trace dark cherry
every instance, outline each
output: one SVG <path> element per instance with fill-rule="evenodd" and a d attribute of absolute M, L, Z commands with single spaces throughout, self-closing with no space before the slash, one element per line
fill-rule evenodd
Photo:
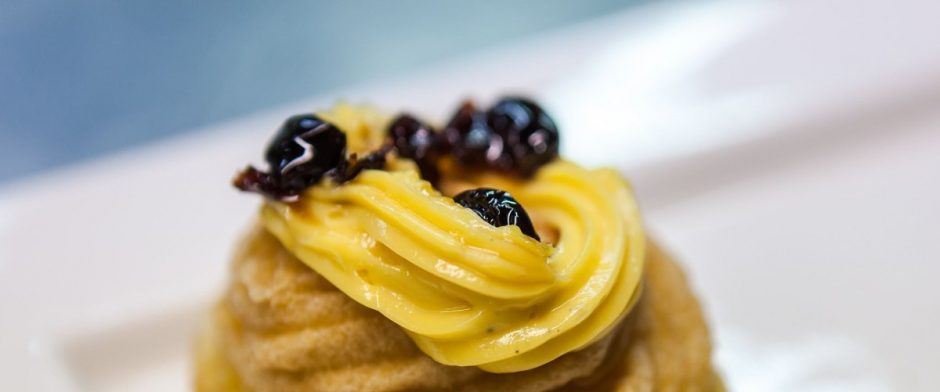
<path fill-rule="evenodd" d="M 514 169 L 524 176 L 531 175 L 541 166 L 553 160 L 558 156 L 559 138 L 559 132 L 554 122 L 544 111 L 541 107 L 528 99 L 516 97 L 509 97 L 499 100 L 487 113 L 487 122 L 490 127 L 505 140 L 507 153 L 511 157 Z"/>
<path fill-rule="evenodd" d="M 277 178 L 285 189 L 298 192 L 315 183 L 327 172 L 341 165 L 346 156 L 346 136 L 341 130 L 312 114 L 295 115 L 286 120 L 269 145 L 265 155 L 266 160 L 270 166 L 271 175 Z"/>
<path fill-rule="evenodd" d="M 462 192 L 454 197 L 454 201 L 462 206 L 470 209 L 487 222 L 496 228 L 507 225 L 517 225 L 523 233 L 537 240 L 541 240 L 536 232 L 528 215 L 522 206 L 507 192 L 501 190 L 489 188 L 478 188 Z"/>
<path fill-rule="evenodd" d="M 347 166 L 346 157 L 346 136 L 342 131 L 312 114 L 304 114 L 291 117 L 283 124 L 269 144 L 265 154 L 265 159 L 269 166 L 269 172 L 263 172 L 249 166 L 234 179 L 234 185 L 241 190 L 260 193 L 273 198 L 287 201 L 293 199 L 306 188 L 315 184 L 326 174 L 333 174 L 344 181 Z"/>
<path fill-rule="evenodd" d="M 462 163 L 469 165 L 507 166 L 503 156 L 504 142 L 501 136 L 493 131 L 487 123 L 486 113 L 477 110 L 471 102 L 464 102 L 455 114 L 445 129 L 446 140 L 455 158 Z"/>
<path fill-rule="evenodd" d="M 423 123 L 412 116 L 407 114 L 402 114 L 392 122 L 389 128 L 389 134 L 392 139 L 393 144 L 401 156 L 417 160 L 422 160 L 434 154 L 435 137 L 436 133 L 431 127 Z"/>
<path fill-rule="evenodd" d="M 434 185 L 438 182 L 440 174 L 436 163 L 442 149 L 442 144 L 438 139 L 438 134 L 433 128 L 410 115 L 404 114 L 395 119 L 390 126 L 388 131 L 392 144 L 398 152 L 399 156 L 412 159 L 417 163 L 423 177 Z"/>

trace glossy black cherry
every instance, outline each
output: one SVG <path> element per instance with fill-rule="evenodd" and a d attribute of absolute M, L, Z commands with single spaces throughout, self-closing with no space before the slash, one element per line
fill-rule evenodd
<path fill-rule="evenodd" d="M 513 169 L 524 176 L 532 175 L 541 166 L 553 160 L 558 156 L 559 142 L 559 132 L 554 122 L 539 105 L 527 99 L 518 97 L 506 97 L 497 102 L 487 113 L 487 122 L 490 128 L 502 137 L 505 142 L 507 155 L 511 157 Z"/>
<path fill-rule="evenodd" d="M 417 160 L 423 160 L 434 154 L 435 140 L 436 133 L 433 128 L 412 116 L 407 114 L 403 114 L 396 118 L 389 127 L 389 134 L 396 149 L 401 156 Z"/>
<path fill-rule="evenodd" d="M 279 129 L 267 147 L 264 157 L 269 166 L 267 173 L 249 166 L 234 179 L 234 185 L 242 190 L 260 193 L 272 198 L 287 201 L 294 199 L 306 188 L 315 184 L 325 175 L 329 174 L 341 181 L 347 180 L 347 169 L 351 167 L 346 160 L 346 137 L 343 132 L 331 124 L 312 114 L 303 114 L 288 118 Z M 368 163 L 373 167 L 379 158 L 372 158 Z M 381 163 L 385 163 L 383 154 Z"/>
<path fill-rule="evenodd" d="M 496 228 L 507 225 L 517 225 L 522 232 L 538 241 L 540 240 L 528 215 L 522 206 L 508 192 L 491 188 L 478 188 L 461 192 L 453 198 L 455 202 L 473 211 L 484 220 Z"/>
<path fill-rule="evenodd" d="M 445 129 L 446 140 L 452 154 L 458 161 L 466 165 L 477 166 L 489 166 L 493 167 L 508 166 L 504 159 L 503 152 L 505 145 L 501 136 L 493 131 L 488 124 L 486 113 L 478 110 L 471 102 L 464 102 L 452 118 Z"/>
<path fill-rule="evenodd" d="M 271 175 L 277 178 L 283 189 L 298 192 L 315 183 L 327 172 L 341 165 L 346 156 L 346 136 L 341 130 L 312 114 L 304 114 L 291 117 L 284 123 L 270 143 L 265 155 L 266 160 L 270 166 Z"/>
<path fill-rule="evenodd" d="M 433 128 L 410 115 L 404 113 L 394 120 L 390 126 L 388 132 L 392 144 L 397 151 L 399 156 L 414 160 L 420 169 L 422 177 L 435 185 L 439 179 L 439 172 L 437 168 L 437 160 L 441 154 L 442 146 L 437 133 Z"/>

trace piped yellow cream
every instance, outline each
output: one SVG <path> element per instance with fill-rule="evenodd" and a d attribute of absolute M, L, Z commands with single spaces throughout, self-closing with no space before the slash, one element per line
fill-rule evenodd
<path fill-rule="evenodd" d="M 513 372 L 531 369 L 596 341 L 617 325 L 639 298 L 645 253 L 645 240 L 635 200 L 627 183 L 612 169 L 588 170 L 562 159 L 542 167 L 531 180 L 519 181 L 493 173 L 464 174 L 454 167 L 444 171 L 443 189 L 488 186 L 509 191 L 528 213 L 544 238 L 553 238 L 552 243 L 541 243 L 522 233 L 517 226 L 494 227 L 421 179 L 413 161 L 392 158 L 385 170 L 368 170 L 341 186 L 326 180 L 306 190 L 297 202 L 289 204 L 268 200 L 262 209 L 262 223 L 291 252 L 355 301 L 378 311 L 406 330 L 421 350 L 440 363 L 462 366 L 477 366 L 490 372 Z M 347 133 L 350 151 L 362 153 L 376 147 L 382 140 L 387 120 L 371 111 L 345 105 L 320 115 Z"/>

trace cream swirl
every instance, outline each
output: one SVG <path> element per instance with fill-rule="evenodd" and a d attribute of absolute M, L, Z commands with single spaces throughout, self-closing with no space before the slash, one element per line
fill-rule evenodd
<path fill-rule="evenodd" d="M 563 160 L 543 167 L 532 180 L 517 185 L 504 180 L 500 185 L 511 192 L 528 209 L 537 226 L 559 232 L 554 246 L 536 242 L 513 226 L 493 227 L 419 178 L 413 166 L 401 160 L 389 171 L 365 171 L 355 180 L 341 186 L 322 184 L 308 189 L 294 205 L 270 201 L 263 207 L 263 223 L 287 249 L 356 301 L 378 311 L 407 330 L 422 351 L 443 364 L 477 366 L 492 372 L 512 372 L 533 368 L 593 342 L 618 323 L 638 297 L 644 257 L 645 240 L 635 202 L 625 182 L 613 170 L 587 170 Z"/>

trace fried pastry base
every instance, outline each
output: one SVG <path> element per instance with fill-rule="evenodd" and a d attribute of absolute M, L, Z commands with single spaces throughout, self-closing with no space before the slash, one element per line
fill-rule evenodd
<path fill-rule="evenodd" d="M 523 372 L 502 374 L 487 373 L 475 367 L 456 367 L 439 364 L 421 352 L 401 328 L 373 310 L 356 303 L 285 250 L 275 238 L 259 227 L 248 234 L 233 261 L 232 280 L 224 297 L 207 318 L 197 339 L 195 361 L 195 385 L 197 391 L 494 391 L 530 392 L 559 390 L 614 391 L 719 391 L 724 390 L 711 365 L 711 344 L 702 311 L 678 266 L 652 243 L 648 248 L 643 294 L 637 306 L 609 335 L 581 350 L 567 354 L 543 366 Z"/>

